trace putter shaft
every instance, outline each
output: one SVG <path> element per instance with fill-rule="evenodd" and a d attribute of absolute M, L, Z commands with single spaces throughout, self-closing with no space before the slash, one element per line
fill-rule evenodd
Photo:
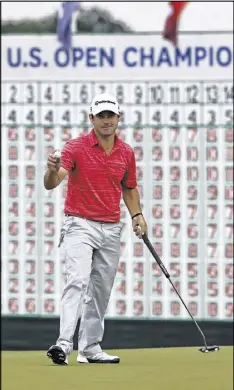
<path fill-rule="evenodd" d="M 143 235 L 142 238 L 144 242 L 148 248 L 154 258 L 158 264 L 160 268 L 166 277 L 169 281 L 175 291 L 182 303 L 192 320 L 193 321 L 202 337 L 204 344 L 207 350 L 209 349 L 207 345 L 206 339 L 205 336 L 200 327 L 191 313 L 188 308 L 178 291 L 174 285 L 170 278 L 170 275 L 159 257 L 148 238 L 147 235 Z"/>

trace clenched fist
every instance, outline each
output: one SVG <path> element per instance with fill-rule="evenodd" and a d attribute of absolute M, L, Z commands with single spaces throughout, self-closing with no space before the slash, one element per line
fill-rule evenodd
<path fill-rule="evenodd" d="M 51 154 L 49 156 L 47 160 L 47 167 L 50 171 L 55 172 L 57 172 L 60 168 L 60 160 L 61 154 L 59 150 L 55 151 Z"/>

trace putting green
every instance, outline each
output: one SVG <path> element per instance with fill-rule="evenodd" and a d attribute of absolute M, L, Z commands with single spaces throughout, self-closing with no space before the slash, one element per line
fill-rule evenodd
<path fill-rule="evenodd" d="M 73 353 L 69 360 L 69 366 L 55 366 L 46 356 L 46 352 L 2 352 L 2 390 L 12 390 L 16 389 L 25 390 L 116 390 L 209 390 L 233 390 L 233 352 L 232 347 L 222 347 L 219 352 L 204 354 L 198 352 L 197 348 L 177 348 L 130 350 L 110 351 L 110 353 L 119 354 L 122 363 L 110 365 L 87 364 L 83 365 L 76 363 L 76 352 Z"/>

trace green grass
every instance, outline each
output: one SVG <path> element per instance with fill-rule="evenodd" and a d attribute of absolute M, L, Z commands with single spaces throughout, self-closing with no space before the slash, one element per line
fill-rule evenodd
<path fill-rule="evenodd" d="M 233 390 L 233 347 L 222 347 L 219 352 L 204 354 L 198 352 L 197 348 L 178 348 L 131 350 L 111 351 L 111 353 L 118 354 L 121 359 L 121 363 L 112 365 L 85 364 L 83 365 L 76 363 L 76 352 L 73 353 L 69 360 L 69 366 L 55 366 L 46 356 L 46 352 L 2 352 L 2 390 L 107 390 L 205 390 Z"/>

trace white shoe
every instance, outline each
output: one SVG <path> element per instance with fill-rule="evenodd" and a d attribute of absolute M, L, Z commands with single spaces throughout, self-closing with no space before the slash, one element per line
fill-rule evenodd
<path fill-rule="evenodd" d="M 118 363 L 120 362 L 120 358 L 117 356 L 108 355 L 108 354 L 102 351 L 92 356 L 87 356 L 80 352 L 78 353 L 77 362 L 80 363 L 98 363 L 107 364 L 114 363 Z"/>

